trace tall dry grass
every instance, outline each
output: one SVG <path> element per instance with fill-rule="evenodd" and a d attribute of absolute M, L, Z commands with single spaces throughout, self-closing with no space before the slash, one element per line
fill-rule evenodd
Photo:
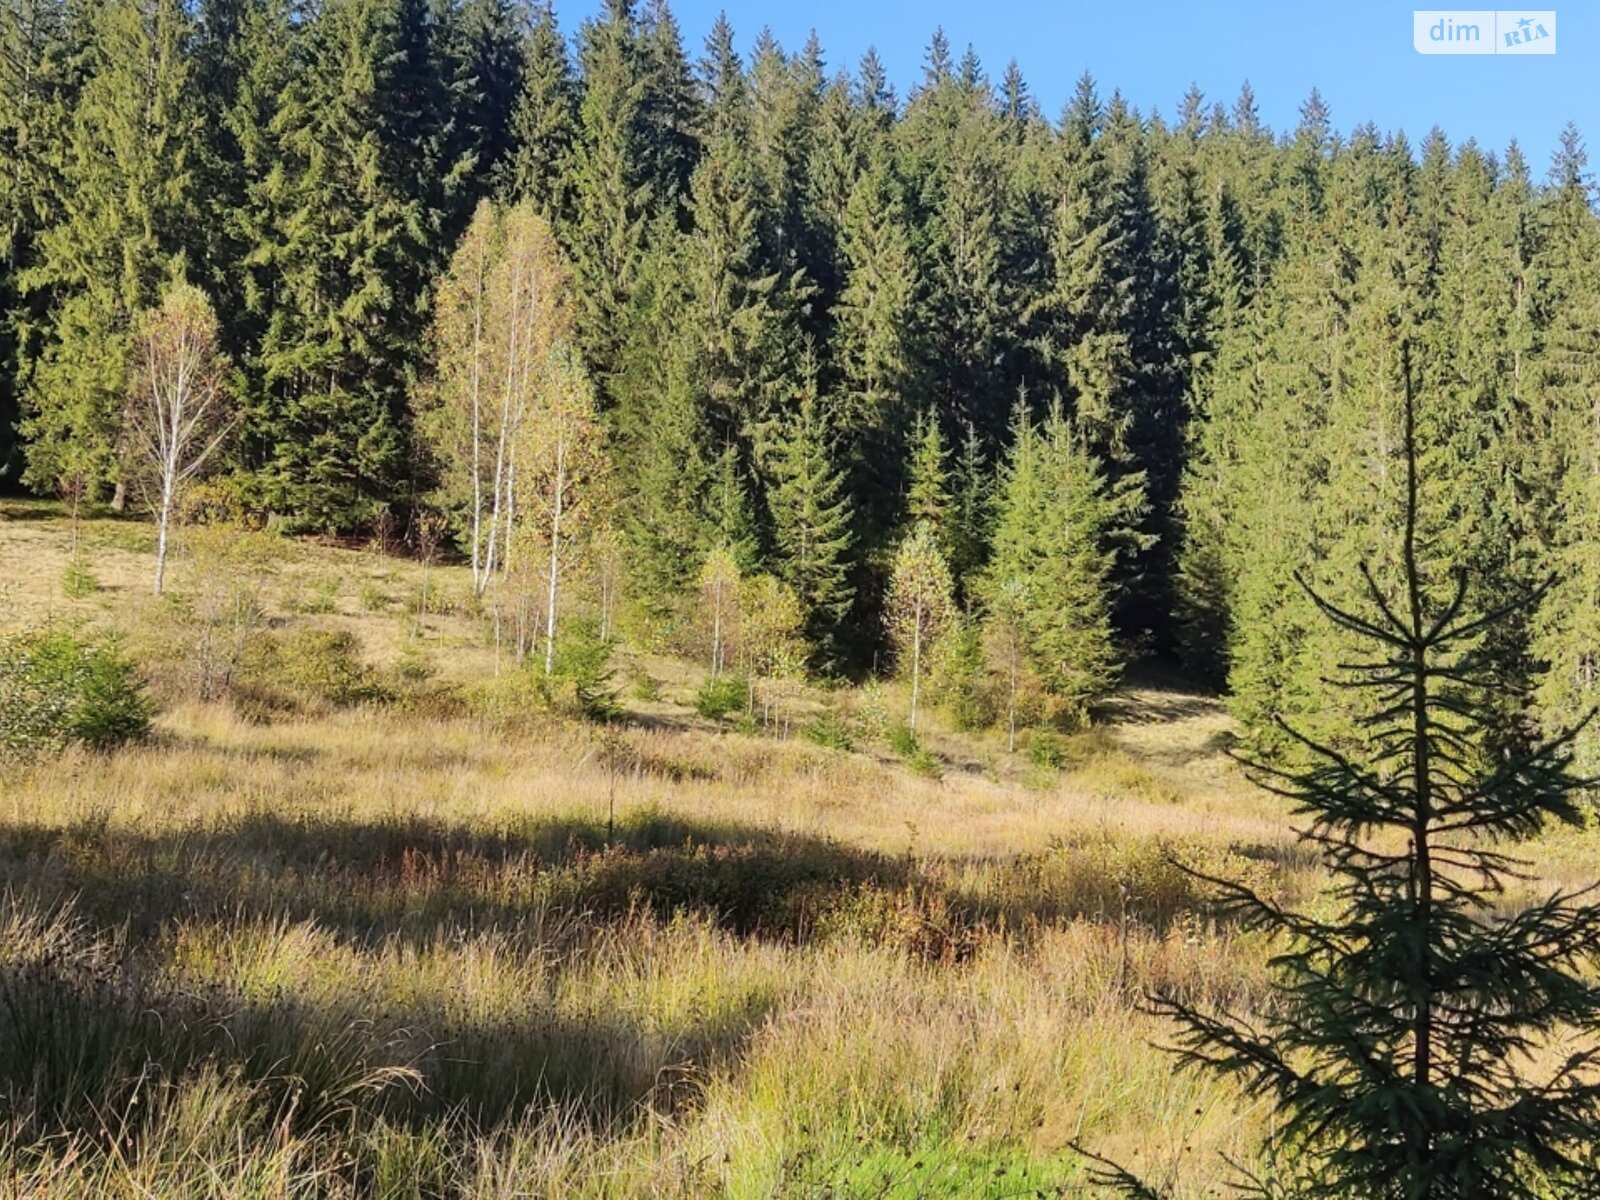
<path fill-rule="evenodd" d="M 1187 824 L 1167 799 L 1117 804 L 1072 781 L 1028 793 L 972 775 L 932 782 L 866 757 L 693 730 L 634 730 L 602 755 L 582 727 L 432 720 L 373 708 L 259 725 L 218 706 L 189 705 L 164 715 L 155 742 L 108 757 L 68 756 L 10 780 L 0 812 L 0 874 L 8 891 L 0 988 L 0 1077 L 10 1102 L 5 1171 L 24 1195 L 696 1196 L 987 1195 L 1077 1187 L 1072 1137 L 1125 1147 L 1199 1196 L 1215 1175 L 1210 1149 L 1244 1150 L 1257 1117 L 1207 1085 L 1174 1078 L 1137 1006 L 1141 989 L 1159 983 L 1245 1007 L 1260 998 L 1262 949 L 1217 926 L 1169 853 L 1258 873 L 1269 887 L 1307 887 L 1249 798 L 1227 813 L 1217 797 Z"/>
<path fill-rule="evenodd" d="M 693 716 L 694 669 L 640 661 L 658 680 L 619 732 L 530 713 L 463 612 L 397 616 L 412 568 L 370 555 L 285 544 L 265 610 L 278 646 L 307 629 L 348 633 L 379 674 L 420 642 L 449 686 L 339 704 L 198 703 L 181 699 L 181 672 L 156 673 L 168 700 L 152 741 L 106 756 L 73 753 L 3 778 L 0 811 L 0 1197 L 694 1198 L 953 1198 L 1091 1194 L 1068 1144 L 1080 1137 L 1138 1167 L 1184 1200 L 1217 1193 L 1223 1154 L 1246 1158 L 1269 1114 L 1210 1081 L 1175 1074 L 1140 997 L 1155 985 L 1244 1012 L 1268 1002 L 1265 945 L 1219 924 L 1178 859 L 1293 899 L 1315 898 L 1321 876 L 1293 843 L 1280 805 L 1245 784 L 1224 756 L 1229 723 L 1213 702 L 1154 690 L 1121 697 L 1115 724 L 1063 745 L 1061 770 L 1043 770 L 989 740 L 930 729 L 942 777 L 918 776 L 873 743 L 852 753 L 728 732 Z M 29 514 L 0 528 L 0 567 L 15 574 L 0 621 L 55 615 L 142 632 L 143 533 L 115 521 L 85 526 L 101 590 L 75 599 L 60 592 L 64 534 L 58 523 Z M 1578 878 L 1600 861 L 1600 834 L 1525 849 L 1552 878 Z M 900 703 L 891 686 L 869 702 Z"/>

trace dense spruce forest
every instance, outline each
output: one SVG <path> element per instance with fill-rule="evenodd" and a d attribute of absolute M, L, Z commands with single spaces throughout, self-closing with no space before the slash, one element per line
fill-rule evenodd
<path fill-rule="evenodd" d="M 183 280 L 198 290 L 236 415 L 183 520 L 226 519 L 460 554 L 504 638 L 550 670 L 567 626 L 706 656 L 714 674 L 861 673 L 890 659 L 971 724 L 1078 719 L 1134 656 L 1163 655 L 1230 691 L 1251 727 L 1283 714 L 1337 730 L 1344 702 L 1320 682 L 1343 647 L 1292 580 L 1297 572 L 1335 601 L 1360 587 L 1358 564 L 1391 565 L 1400 504 L 1400 346 L 1409 345 L 1418 380 L 1424 567 L 1468 569 L 1507 601 L 1559 577 L 1483 648 L 1509 695 L 1502 736 L 1514 741 L 1587 707 L 1600 670 L 1600 240 L 1582 142 L 1570 128 L 1548 172 L 1518 151 L 1336 125 L 1315 91 L 1292 132 L 1267 129 L 1248 86 L 1229 104 L 1190 91 L 1169 113 L 1143 113 L 1085 76 L 1059 115 L 1044 112 L 1014 64 L 997 72 L 935 32 L 920 80 L 901 96 L 872 52 L 851 68 L 718 21 L 697 50 L 662 1 L 614 0 L 574 32 L 524 0 L 4 0 L 0 18 L 0 448 L 8 485 L 79 503 L 144 504 L 128 399 L 153 313 Z"/>

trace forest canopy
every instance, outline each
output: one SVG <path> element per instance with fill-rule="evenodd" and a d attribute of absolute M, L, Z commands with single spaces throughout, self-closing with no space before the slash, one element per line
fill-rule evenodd
<path fill-rule="evenodd" d="M 1346 716 L 1321 679 L 1342 648 L 1290 581 L 1297 569 L 1335 603 L 1359 589 L 1358 563 L 1384 572 L 1400 484 L 1395 349 L 1410 344 L 1421 390 L 1422 554 L 1492 581 L 1505 597 L 1561 581 L 1497 633 L 1491 660 L 1534 708 L 1504 714 L 1497 735 L 1513 742 L 1587 707 L 1600 673 L 1600 235 L 1582 141 L 1569 127 L 1547 172 L 1518 151 L 1336 125 L 1314 91 L 1292 131 L 1267 129 L 1247 84 L 1230 104 L 1189 91 L 1169 114 L 1143 113 L 1085 76 L 1060 114 L 1044 113 L 1014 63 L 997 73 L 935 32 L 917 82 L 900 96 L 874 52 L 849 68 L 761 32 L 746 51 L 725 19 L 692 48 L 663 1 L 613 0 L 568 37 L 547 2 L 479 0 L 2 0 L 0 16 L 0 423 L 4 486 L 122 505 L 137 481 L 127 397 L 150 316 L 177 281 L 202 293 L 227 378 L 230 437 L 206 463 L 225 505 L 241 522 L 360 536 L 383 524 L 432 545 L 442 527 L 480 588 L 522 570 L 527 651 L 554 662 L 559 583 L 608 632 L 680 647 L 706 636 L 713 673 L 738 657 L 826 672 L 866 668 L 886 648 L 908 653 L 958 707 L 973 676 L 1000 676 L 1012 726 L 1020 698 L 1047 717 L 1076 720 L 1135 654 L 1162 653 L 1231 692 L 1254 729 L 1285 715 L 1337 733 Z M 733 651 L 741 593 L 750 645 Z"/>

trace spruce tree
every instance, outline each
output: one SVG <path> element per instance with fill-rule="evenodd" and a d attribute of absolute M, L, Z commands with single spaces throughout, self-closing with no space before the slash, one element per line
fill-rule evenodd
<path fill-rule="evenodd" d="M 1227 680 L 1230 594 L 1233 577 L 1229 554 L 1239 439 L 1257 399 L 1261 347 L 1269 331 L 1261 322 L 1264 305 L 1253 305 L 1244 274 L 1241 224 L 1230 192 L 1224 184 L 1206 214 L 1204 278 L 1193 282 L 1204 296 L 1204 333 L 1193 349 L 1184 465 L 1176 508 L 1178 523 L 1174 588 L 1180 657 L 1187 667 L 1213 687 Z"/>
<path fill-rule="evenodd" d="M 272 250 L 279 237 L 276 226 L 287 185 L 289 116 L 307 64 L 309 35 L 300 0 L 249 0 L 231 23 L 232 32 L 220 54 L 227 68 L 216 73 L 226 80 L 227 93 L 212 98 L 220 110 L 212 133 L 209 184 L 216 209 L 213 259 L 208 272 L 219 312 L 219 336 L 236 361 L 250 370 L 251 394 L 243 398 L 258 410 L 262 400 L 258 370 L 260 345 L 276 307 L 277 283 Z M 247 422 L 241 457 L 251 466 L 261 466 L 271 440 L 270 431 L 258 418 Z"/>
<path fill-rule="evenodd" d="M 643 55 L 632 0 L 610 0 L 600 15 L 583 24 L 578 41 L 583 82 L 572 181 L 574 219 L 567 240 L 573 258 L 579 299 L 578 330 L 581 345 L 603 394 L 611 394 L 613 375 L 619 370 L 624 316 L 636 284 L 652 207 L 657 201 L 647 138 Z"/>
<path fill-rule="evenodd" d="M 70 480 L 92 492 L 112 483 L 119 503 L 122 493 L 119 454 L 121 404 L 134 316 L 151 305 L 172 264 L 190 254 L 199 231 L 196 169 L 200 137 L 200 112 L 190 51 L 195 25 L 179 0 L 115 0 L 95 8 L 89 18 L 86 76 L 60 156 L 59 207 L 38 237 L 36 260 L 20 278 L 22 288 L 51 296 L 51 332 L 29 381 L 25 433 L 29 440 L 27 479 L 34 486 L 51 493 Z"/>
<path fill-rule="evenodd" d="M 773 267 L 762 244 L 760 222 L 764 199 L 750 147 L 752 102 L 743 66 L 733 47 L 733 31 L 725 20 L 719 20 L 709 36 L 700 69 L 706 118 L 705 153 L 694 172 L 689 196 L 694 228 L 688 236 L 683 264 L 688 308 L 680 317 L 695 345 L 708 414 L 719 437 L 753 448 L 799 371 L 799 342 L 795 308 L 804 285 Z"/>
<path fill-rule="evenodd" d="M 22 470 L 19 424 L 27 379 L 51 305 L 49 288 L 24 289 L 24 280 L 37 261 L 39 232 L 54 220 L 61 200 L 58 154 L 79 82 L 75 47 L 84 34 L 82 15 L 61 0 L 7 0 L 0 4 L 0 159 L 9 165 L 0 175 L 0 481 L 15 482 Z"/>
<path fill-rule="evenodd" d="M 850 577 L 852 542 L 852 517 L 842 475 L 833 464 L 829 427 L 815 397 L 805 394 L 790 417 L 773 460 L 775 480 L 769 494 L 778 560 L 777 574 L 792 589 L 805 614 L 805 631 L 808 642 L 822 653 L 824 666 L 838 666 L 840 649 L 837 634 L 854 598 Z"/>
<path fill-rule="evenodd" d="M 1008 200 L 1004 175 L 1004 129 L 985 78 L 970 52 L 963 71 L 952 68 L 948 45 L 936 34 L 923 84 L 912 101 L 894 139 L 923 236 L 918 241 L 922 294 L 919 298 L 919 324 L 926 332 L 927 384 L 941 418 L 955 424 L 974 423 L 990 441 L 998 441 L 1006 420 L 1007 389 L 1003 370 L 1005 333 L 1016 323 L 1019 307 L 1004 271 L 1003 222 Z"/>
<path fill-rule="evenodd" d="M 501 162 L 501 190 L 514 201 L 528 200 L 545 217 L 563 228 L 571 221 L 573 156 L 577 137 L 577 87 L 567 49 L 549 0 L 536 9 L 533 22 L 522 47 L 521 86 L 511 113 L 511 150 Z"/>
<path fill-rule="evenodd" d="M 1055 405 L 1041 427 L 1033 423 L 1020 403 L 1013 418 L 1012 446 L 1003 470 L 992 554 L 983 590 L 991 599 L 1003 595 L 1022 604 L 1028 658 L 1055 704 L 1055 718 L 1074 725 L 1085 720 L 1088 705 L 1114 683 L 1121 667 L 1111 625 L 1111 571 L 1117 554 L 1112 534 L 1121 513 L 1082 434 Z"/>
<path fill-rule="evenodd" d="M 1310 591 L 1322 619 L 1342 629 L 1362 650 L 1341 671 L 1362 712 L 1359 746 L 1347 752 L 1289 727 L 1311 764 L 1301 768 L 1280 759 L 1255 764 L 1258 777 L 1307 821 L 1299 840 L 1321 858 L 1336 879 L 1331 912 L 1291 910 L 1239 883 L 1210 879 L 1227 910 L 1248 927 L 1277 934 L 1285 943 L 1273 960 L 1279 1001 L 1250 1024 L 1166 994 L 1156 997 L 1156 1009 L 1178 1023 L 1180 1061 L 1233 1078 L 1247 1095 L 1272 1098 L 1278 1111 L 1265 1152 L 1275 1177 L 1254 1181 L 1261 1194 L 1377 1200 L 1504 1200 L 1593 1195 L 1600 1181 L 1591 1146 L 1600 1115 L 1595 1049 L 1575 1046 L 1546 1070 L 1533 1066 L 1528 1055 L 1600 1020 L 1600 996 L 1593 987 L 1600 910 L 1587 893 L 1552 893 L 1506 916 L 1491 903 L 1520 872 L 1498 841 L 1529 836 L 1551 824 L 1579 824 L 1579 780 L 1568 770 L 1571 728 L 1510 756 L 1481 753 L 1499 707 L 1497 673 L 1483 660 L 1487 632 L 1530 598 L 1499 595 L 1482 607 L 1470 599 L 1480 582 L 1438 558 L 1438 538 L 1447 527 L 1429 520 L 1420 496 L 1427 488 L 1409 355 L 1402 346 L 1404 496 L 1395 569 L 1375 562 L 1364 570 L 1365 603 L 1347 608 Z M 1132 1197 L 1157 1195 L 1128 1172 L 1112 1166 L 1101 1177 Z"/>
<path fill-rule="evenodd" d="M 898 517 L 895 502 L 904 489 L 903 443 L 922 387 L 916 307 L 919 277 L 902 187 L 883 141 L 872 141 L 864 172 L 851 188 L 839 229 L 839 259 L 844 284 L 833 313 L 832 357 L 836 376 L 841 428 L 849 456 L 853 490 L 860 499 L 863 526 L 873 540 L 886 538 Z"/>
<path fill-rule="evenodd" d="M 640 39 L 642 79 L 641 108 L 644 154 L 656 210 L 681 219 L 692 173 L 701 153 L 699 134 L 704 118 L 695 89 L 693 73 L 678 26 L 666 0 L 651 0 L 640 24 Z"/>
<path fill-rule="evenodd" d="M 913 429 L 909 449 L 908 482 L 904 516 L 909 526 L 924 522 L 933 527 L 943 547 L 948 551 L 952 533 L 952 519 L 948 454 L 938 418 L 931 410 L 925 409 L 918 413 Z"/>
<path fill-rule="evenodd" d="M 952 571 L 959 585 L 963 584 L 985 564 L 989 545 L 994 504 L 993 490 L 994 480 L 988 465 L 981 437 L 974 426 L 969 425 L 957 456 L 952 475 L 952 492 L 949 542 Z"/>
<path fill-rule="evenodd" d="M 451 228 L 452 234 L 509 169 L 512 156 L 522 146 L 523 130 L 514 119 L 524 99 L 524 71 L 535 57 L 533 41 L 546 23 L 553 29 L 553 16 L 547 2 L 529 31 L 524 0 L 461 0 L 448 10 L 442 35 L 450 105 L 449 158 L 464 170 L 451 207 L 461 220 Z"/>
<path fill-rule="evenodd" d="M 1551 534 L 1553 563 L 1561 579 L 1536 611 L 1534 650 L 1544 665 L 1538 696 L 1541 719 L 1548 726 L 1560 726 L 1574 712 L 1592 707 L 1600 690 L 1600 539 L 1595 523 L 1600 514 L 1600 445 L 1595 434 L 1600 413 L 1600 290 L 1593 268 L 1600 245 L 1600 230 L 1593 213 L 1594 192 L 1582 143 L 1569 125 L 1551 170 L 1551 189 L 1540 214 L 1541 242 L 1536 266 L 1546 280 L 1544 300 L 1552 309 L 1525 397 L 1534 408 L 1535 433 L 1561 448 Z M 1588 772 L 1600 763 L 1600 735 L 1589 727 L 1577 733 L 1575 747 L 1581 767 Z"/>
<path fill-rule="evenodd" d="M 256 394 L 246 425 L 261 502 L 315 529 L 353 529 L 370 520 L 396 491 L 407 468 L 408 394 L 422 348 L 426 288 L 439 264 L 449 183 L 465 164 L 449 162 L 443 73 L 420 0 L 334 0 L 307 33 L 306 60 L 270 121 L 281 160 L 255 192 L 263 243 L 250 257 L 261 268 L 260 302 L 270 304 L 258 353 L 250 365 Z"/>
<path fill-rule="evenodd" d="M 807 175 L 823 85 L 820 51 L 813 37 L 804 54 L 787 55 L 770 32 L 764 29 L 755 43 L 748 74 L 751 105 L 751 134 L 755 166 L 763 197 L 762 240 L 767 260 L 782 270 L 803 272 L 808 281 L 816 280 L 820 248 L 806 202 Z"/>

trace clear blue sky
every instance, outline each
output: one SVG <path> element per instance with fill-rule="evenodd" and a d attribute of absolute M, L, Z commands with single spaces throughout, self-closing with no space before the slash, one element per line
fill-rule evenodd
<path fill-rule="evenodd" d="M 918 77 L 933 28 L 943 25 L 957 58 L 970 42 L 995 79 L 1013 57 L 1052 119 L 1085 69 L 1092 71 L 1104 96 L 1119 88 L 1142 112 L 1157 108 L 1169 116 L 1190 83 L 1230 105 L 1244 79 L 1251 81 L 1265 121 L 1280 131 L 1296 123 L 1298 108 L 1313 86 L 1320 88 L 1341 131 L 1370 120 L 1384 130 L 1404 130 L 1415 145 L 1437 123 L 1456 145 L 1470 137 L 1497 151 L 1515 136 L 1522 144 L 1536 175 L 1542 176 L 1563 124 L 1576 120 L 1600 167 L 1600 2 L 1556 4 L 1558 51 L 1554 56 L 1422 56 L 1412 46 L 1413 4 L 1361 0 L 1306 4 L 1260 0 L 1129 0 L 1105 5 L 1069 0 L 789 0 L 673 0 L 688 48 L 695 58 L 718 11 L 726 10 L 745 54 L 761 28 L 768 25 L 786 47 L 797 48 L 815 27 L 832 70 L 855 61 L 875 44 L 902 98 Z M 558 15 L 569 35 L 599 5 L 593 0 L 558 0 Z"/>

